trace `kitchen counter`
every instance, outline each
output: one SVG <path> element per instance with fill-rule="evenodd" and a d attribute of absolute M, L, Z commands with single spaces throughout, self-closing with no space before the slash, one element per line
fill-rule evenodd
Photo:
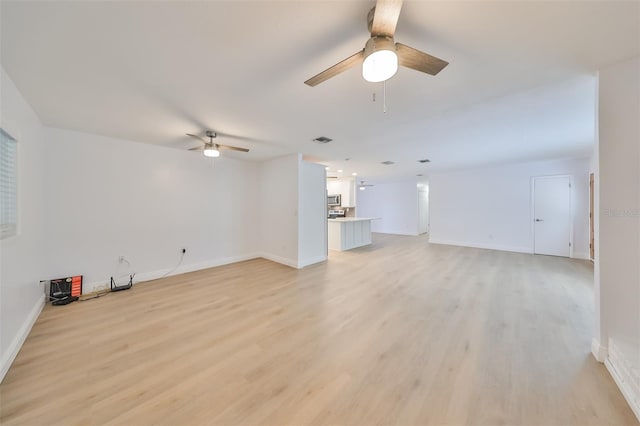
<path fill-rule="evenodd" d="M 380 218 L 371 218 L 351 217 L 339 217 L 341 218 L 328 219 L 329 222 L 349 222 L 366 221 L 375 220 Z"/>
<path fill-rule="evenodd" d="M 371 221 L 377 218 L 347 217 L 342 218 L 328 219 L 328 246 L 330 250 L 343 251 L 371 244 Z"/>

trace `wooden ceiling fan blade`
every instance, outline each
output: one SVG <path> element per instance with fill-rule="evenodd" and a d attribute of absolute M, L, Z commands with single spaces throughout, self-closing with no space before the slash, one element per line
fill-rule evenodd
<path fill-rule="evenodd" d="M 364 58 L 364 49 L 329 68 L 325 70 L 304 82 L 306 85 L 313 87 L 345 71 L 351 68 L 356 65 L 361 64 Z"/>
<path fill-rule="evenodd" d="M 191 148 L 188 150 L 193 151 L 200 151 L 204 150 L 204 146 L 200 146 L 198 147 Z"/>
<path fill-rule="evenodd" d="M 396 51 L 400 65 L 435 76 L 444 68 L 449 64 L 448 62 L 408 46 L 400 43 L 396 43 Z"/>
<path fill-rule="evenodd" d="M 395 33 L 396 28 L 403 1 L 401 0 L 378 0 L 376 4 L 373 19 L 370 30 L 372 36 L 384 36 L 393 37 Z"/>
<path fill-rule="evenodd" d="M 205 143 L 208 143 L 208 141 L 201 137 L 197 135 L 187 133 L 186 135 L 197 139 Z"/>
<path fill-rule="evenodd" d="M 232 146 L 217 144 L 218 149 L 229 150 L 237 151 L 242 152 L 249 152 L 249 149 Z"/>

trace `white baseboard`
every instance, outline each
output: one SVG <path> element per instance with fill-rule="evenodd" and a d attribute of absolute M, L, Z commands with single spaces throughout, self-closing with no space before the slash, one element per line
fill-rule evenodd
<path fill-rule="evenodd" d="M 609 349 L 608 357 L 605 360 L 605 365 L 632 410 L 639 421 L 640 421 L 640 378 L 633 375 L 613 347 Z"/>
<path fill-rule="evenodd" d="M 262 257 L 256 253 L 251 254 L 234 256 L 199 262 L 183 265 L 174 270 L 170 269 L 166 269 L 137 274 L 136 275 L 136 281 L 138 282 L 149 281 L 157 279 L 191 272 L 230 264 Z"/>
<path fill-rule="evenodd" d="M 252 253 L 244 255 L 234 256 L 199 262 L 183 265 L 175 269 L 171 268 L 146 272 L 136 273 L 134 282 L 140 282 L 149 281 L 157 279 L 215 267 L 262 257 L 260 253 Z M 83 293 L 88 293 L 109 288 L 109 282 L 107 278 L 105 281 L 101 281 L 88 283 L 83 283 Z"/>
<path fill-rule="evenodd" d="M 476 243 L 472 242 L 460 241 L 447 240 L 434 238 L 429 238 L 429 243 L 433 244 L 437 244 L 457 246 L 485 249 L 503 251 L 523 253 L 527 253 L 531 254 L 533 250 L 529 247 L 509 246 L 498 245 L 496 244 Z"/>
<path fill-rule="evenodd" d="M 7 349 L 5 353 L 2 354 L 0 365 L 0 383 L 2 382 L 9 369 L 16 357 L 29 334 L 32 328 L 39 316 L 45 304 L 45 297 L 43 293 L 28 315 L 20 329 Z"/>
<path fill-rule="evenodd" d="M 319 256 L 314 258 L 303 260 L 305 261 L 299 261 L 298 264 L 297 268 L 299 269 L 318 263 L 323 262 L 327 260 L 327 255 L 322 255 L 324 256 Z"/>
<path fill-rule="evenodd" d="M 268 260 L 288 266 L 293 268 L 298 269 L 298 262 L 290 259 L 267 253 L 262 253 L 257 257 L 261 257 Z"/>
<path fill-rule="evenodd" d="M 415 233 L 395 232 L 379 231 L 375 231 L 373 230 L 370 232 L 374 233 L 392 235 L 411 236 L 417 236 L 421 234 Z"/>
<path fill-rule="evenodd" d="M 594 357 L 597 361 L 601 363 L 605 362 L 605 361 L 607 357 L 607 348 L 601 345 L 598 339 L 594 338 L 592 340 L 591 351 Z"/>
<path fill-rule="evenodd" d="M 249 254 L 229 257 L 194 263 L 183 265 L 175 270 L 167 269 L 145 272 L 140 272 L 136 273 L 134 282 L 140 282 L 149 281 L 161 278 L 215 267 L 258 258 L 262 258 L 294 268 L 298 269 L 316 263 L 321 262 L 327 259 L 326 257 L 310 259 L 299 263 L 293 260 L 278 256 L 266 253 L 257 252 Z M 107 278 L 103 281 L 99 281 L 87 283 L 83 283 L 83 293 L 89 293 L 109 288 L 109 282 Z"/>

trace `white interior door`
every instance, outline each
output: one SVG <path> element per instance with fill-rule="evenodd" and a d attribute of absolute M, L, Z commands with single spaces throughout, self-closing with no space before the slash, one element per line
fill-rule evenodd
<path fill-rule="evenodd" d="M 428 215 L 429 211 L 428 204 L 428 193 L 424 190 L 418 190 L 418 204 L 419 226 L 419 234 L 422 234 L 428 232 Z"/>
<path fill-rule="evenodd" d="M 555 176 L 551 177 L 534 177 L 534 212 L 533 216 L 534 224 L 534 253 L 539 254 L 569 257 L 571 252 L 572 228 L 571 199 L 571 179 L 567 176 Z"/>

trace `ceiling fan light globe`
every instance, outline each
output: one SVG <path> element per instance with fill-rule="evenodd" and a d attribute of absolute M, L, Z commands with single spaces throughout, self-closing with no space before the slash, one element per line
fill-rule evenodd
<path fill-rule="evenodd" d="M 362 70 L 363 78 L 370 82 L 379 82 L 384 81 L 394 76 L 398 69 L 398 58 L 395 45 L 392 38 L 379 36 L 370 38 L 367 42 L 365 48 L 365 58 L 362 65 Z"/>
<path fill-rule="evenodd" d="M 220 152 L 217 149 L 213 148 L 205 148 L 203 152 L 204 152 L 204 156 L 212 158 L 216 158 L 220 156 Z"/>

